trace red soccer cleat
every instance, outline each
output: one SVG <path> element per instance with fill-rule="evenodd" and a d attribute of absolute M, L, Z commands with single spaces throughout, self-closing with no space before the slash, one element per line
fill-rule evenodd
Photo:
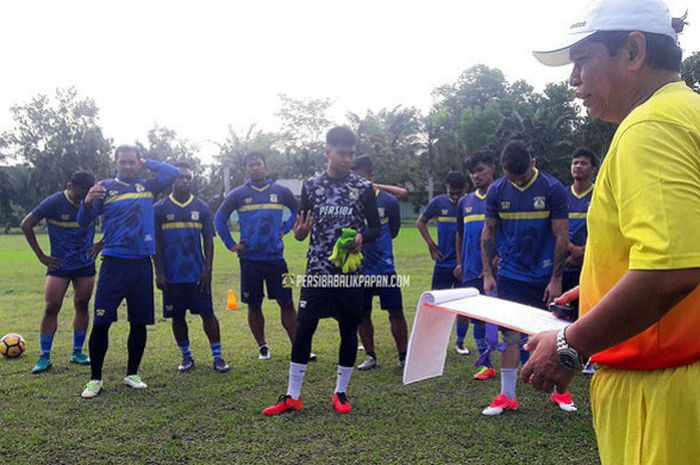
<path fill-rule="evenodd" d="M 574 403 L 570 392 L 560 393 L 555 392 L 550 395 L 550 400 L 559 407 L 562 411 L 569 412 L 576 412 L 577 408 Z"/>
<path fill-rule="evenodd" d="M 496 376 L 496 371 L 492 368 L 482 367 L 482 369 L 477 372 L 477 373 L 473 375 L 473 378 L 477 380 L 486 380 L 488 379 Z"/>
<path fill-rule="evenodd" d="M 518 405 L 517 398 L 512 399 L 508 398 L 505 394 L 502 393 L 497 396 L 487 408 L 482 411 L 482 414 L 488 416 L 494 416 L 499 415 L 505 411 L 508 410 L 514 411 L 518 409 Z"/>
<path fill-rule="evenodd" d="M 352 411 L 352 407 L 345 393 L 335 393 L 332 397 L 333 404 L 336 412 L 340 414 L 347 414 Z"/>
<path fill-rule="evenodd" d="M 279 398 L 277 403 L 264 409 L 262 412 L 263 415 L 270 416 L 297 411 L 301 410 L 303 405 L 302 403 L 302 399 L 295 400 L 289 395 L 283 395 Z"/>

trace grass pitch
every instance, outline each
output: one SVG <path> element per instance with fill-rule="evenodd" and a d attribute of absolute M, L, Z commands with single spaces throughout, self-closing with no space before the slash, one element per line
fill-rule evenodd
<path fill-rule="evenodd" d="M 140 372 L 149 389 L 134 391 L 120 384 L 126 367 L 126 312 L 120 310 L 121 321 L 112 326 L 104 374 L 105 389 L 97 399 L 83 400 L 78 396 L 89 377 L 89 368 L 68 364 L 72 341 L 72 293 L 66 296 L 52 353 L 54 367 L 46 374 L 30 375 L 39 347 L 38 329 L 43 310 L 44 270 L 20 235 L 0 236 L 0 333 L 17 332 L 27 338 L 28 352 L 17 360 L 0 360 L 0 459 L 6 464 L 286 464 L 309 463 L 348 464 L 573 464 L 590 465 L 599 463 L 588 403 L 588 380 L 579 375 L 572 388 L 580 412 L 569 415 L 558 410 L 545 396 L 519 384 L 520 411 L 486 419 L 479 413 L 500 390 L 497 378 L 482 383 L 471 379 L 475 355 L 464 357 L 449 352 L 444 377 L 404 387 L 385 313 L 374 309 L 376 346 L 381 368 L 367 372 L 355 371 L 348 393 L 355 409 L 349 416 L 335 415 L 330 400 L 334 388 L 338 345 L 337 328 L 333 320 L 322 320 L 312 346 L 320 360 L 310 365 L 303 391 L 304 409 L 297 414 L 266 418 L 259 412 L 286 390 L 290 345 L 280 324 L 277 304 L 265 302 L 266 330 L 273 359 L 259 362 L 255 342 L 247 327 L 246 310 L 225 311 L 226 290 L 239 288 L 237 259 L 217 243 L 213 282 L 214 302 L 222 329 L 223 353 L 232 370 L 223 376 L 212 371 L 210 351 L 198 317 L 188 317 L 191 343 L 198 367 L 189 375 L 175 372 L 180 357 L 168 323 L 160 317 L 160 292 L 156 293 L 157 324 L 149 328 L 147 348 Z M 398 272 L 412 277 L 403 295 L 410 330 L 418 297 L 430 284 L 432 264 L 422 240 L 414 228 L 406 225 L 395 242 Z M 304 272 L 306 245 L 287 237 L 286 257 L 292 273 Z M 472 353 L 476 352 L 470 330 L 468 341 Z M 48 251 L 46 235 L 39 238 Z"/>

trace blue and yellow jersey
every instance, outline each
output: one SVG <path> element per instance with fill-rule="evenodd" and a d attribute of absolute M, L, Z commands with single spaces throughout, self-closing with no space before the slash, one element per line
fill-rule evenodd
<path fill-rule="evenodd" d="M 551 220 L 568 218 L 565 188 L 555 177 L 536 169 L 534 177 L 526 186 L 520 187 L 512 183 L 505 176 L 497 180 L 489 187 L 486 199 L 485 217 L 498 219 L 497 238 L 500 261 L 498 275 L 515 280 L 537 284 L 545 284 L 551 279 L 554 255 L 554 237 L 551 226 Z"/>
<path fill-rule="evenodd" d="M 462 231 L 462 281 L 465 282 L 481 278 L 482 271 L 481 248 L 481 237 L 485 219 L 486 195 L 482 197 L 476 191 L 460 199 L 458 204 L 457 223 L 457 228 Z"/>
<path fill-rule="evenodd" d="M 436 267 L 445 268 L 452 268 L 456 267 L 456 244 L 457 218 L 457 203 L 453 203 L 447 193 L 434 197 L 421 216 L 427 222 L 434 218 L 437 220 L 438 248 L 443 255 L 443 259 L 435 264 Z"/>
<path fill-rule="evenodd" d="M 245 251 L 238 254 L 242 258 L 253 260 L 274 260 L 283 259 L 283 242 L 281 236 L 292 230 L 298 211 L 298 203 L 290 190 L 269 180 L 257 185 L 250 180 L 229 193 L 216 213 L 215 219 L 216 231 L 229 250 L 236 244 L 228 228 L 228 221 L 233 211 L 237 211 L 239 219 L 240 231 L 240 240 L 245 246 Z M 283 211 L 285 207 L 292 213 L 283 224 Z"/>
<path fill-rule="evenodd" d="M 126 181 L 116 178 L 100 181 L 106 190 L 106 197 L 101 201 L 93 201 L 90 207 L 82 203 L 78 215 L 78 220 L 82 226 L 92 223 L 101 214 L 103 218 L 102 229 L 104 235 L 102 256 L 132 259 L 149 257 L 155 255 L 155 237 L 153 207 L 154 197 L 172 183 L 179 174 L 178 168 L 168 164 L 145 159 L 146 168 L 158 174 L 155 178 L 148 179 L 136 178 Z"/>
<path fill-rule="evenodd" d="M 395 273 L 395 269 L 392 240 L 398 235 L 401 221 L 399 204 L 395 196 L 384 191 L 379 190 L 375 190 L 377 207 L 381 225 L 381 232 L 379 237 L 374 241 L 363 245 L 362 253 L 363 255 L 363 272 L 368 275 L 387 274 L 391 274 Z"/>
<path fill-rule="evenodd" d="M 202 238 L 213 238 L 215 234 L 212 214 L 208 205 L 202 200 L 191 195 L 189 199 L 183 203 L 178 202 L 171 194 L 158 202 L 154 208 L 156 233 L 161 243 L 162 261 L 168 282 L 175 283 L 190 283 L 197 282 L 204 271 L 205 263 L 202 247 Z"/>
<path fill-rule="evenodd" d="M 39 220 L 46 219 L 51 249 L 51 256 L 60 259 L 60 266 L 55 270 L 64 271 L 82 268 L 93 264 L 94 260 L 89 257 L 89 250 L 93 243 L 95 230 L 93 222 L 84 227 L 79 225 L 77 218 L 79 206 L 71 201 L 66 190 L 52 194 L 31 211 L 32 216 Z"/>
<path fill-rule="evenodd" d="M 567 203 L 569 214 L 569 240 L 573 245 L 580 246 L 585 246 L 587 237 L 587 225 L 586 221 L 588 209 L 590 204 L 594 187 L 593 185 L 583 193 L 579 195 L 574 190 L 573 184 L 567 191 Z M 581 266 L 573 268 L 566 266 L 565 271 L 579 270 Z"/>

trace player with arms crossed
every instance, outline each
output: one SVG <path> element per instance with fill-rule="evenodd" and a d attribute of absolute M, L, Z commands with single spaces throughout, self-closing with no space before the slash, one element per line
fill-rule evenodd
<path fill-rule="evenodd" d="M 74 319 L 73 348 L 69 362 L 89 366 L 90 360 L 82 350 L 89 322 L 88 307 L 94 284 L 95 268 L 94 258 L 100 246 L 93 246 L 94 234 L 94 223 L 82 228 L 76 220 L 80 204 L 96 181 L 92 174 L 84 171 L 76 171 L 65 189 L 46 198 L 22 220 L 21 228 L 28 243 L 41 263 L 47 267 L 45 286 L 45 308 L 40 330 L 40 357 L 31 371 L 35 374 L 44 372 L 52 366 L 51 353 L 52 344 L 57 327 L 57 320 L 68 285 L 73 284 L 75 315 Z M 38 243 L 33 229 L 42 219 L 46 219 L 51 250 L 51 255 L 47 257 Z"/>

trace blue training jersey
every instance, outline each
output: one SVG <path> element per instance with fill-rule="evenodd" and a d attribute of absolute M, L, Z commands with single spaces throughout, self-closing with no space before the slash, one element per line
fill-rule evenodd
<path fill-rule="evenodd" d="M 240 240 L 245 246 L 245 251 L 238 254 L 242 258 L 252 260 L 274 260 L 283 259 L 283 243 L 282 236 L 291 230 L 295 222 L 299 208 L 298 203 L 289 189 L 269 180 L 257 185 L 250 180 L 229 193 L 216 213 L 215 219 L 216 231 L 229 250 L 236 244 L 228 228 L 228 221 L 234 210 L 238 212 L 240 229 Z M 292 213 L 283 224 L 283 210 L 286 206 Z"/>
<path fill-rule="evenodd" d="M 554 237 L 551 226 L 551 220 L 568 218 L 565 188 L 555 177 L 536 169 L 533 179 L 524 187 L 516 186 L 505 177 L 500 178 L 490 186 L 486 199 L 486 218 L 498 218 L 497 238 L 500 261 L 497 275 L 516 280 L 536 284 L 545 284 L 551 279 L 554 255 Z"/>
<path fill-rule="evenodd" d="M 576 194 L 572 185 L 567 191 L 567 203 L 569 215 L 569 240 L 573 245 L 580 246 L 585 246 L 587 238 L 587 213 L 591 200 L 594 186 L 593 185 L 581 195 Z M 564 271 L 571 271 L 580 270 L 582 266 L 574 267 L 567 266 Z"/>
<path fill-rule="evenodd" d="M 183 203 L 178 202 L 171 193 L 158 202 L 154 208 L 156 233 L 161 244 L 162 261 L 167 281 L 173 283 L 193 283 L 198 281 L 204 271 L 205 263 L 202 247 L 202 238 L 213 238 L 215 234 L 212 214 L 208 205 L 202 200 L 191 195 L 189 199 Z"/>
<path fill-rule="evenodd" d="M 443 194 L 433 198 L 421 216 L 427 223 L 434 217 L 437 221 L 438 247 L 443 256 L 442 260 L 435 263 L 435 266 L 441 268 L 456 268 L 456 251 L 457 209 L 458 211 L 457 203 L 453 203 L 447 194 Z"/>
<path fill-rule="evenodd" d="M 70 199 L 67 191 L 53 193 L 32 210 L 31 214 L 38 220 L 46 218 L 50 243 L 51 256 L 60 259 L 60 266 L 55 270 L 64 271 L 82 268 L 94 264 L 94 260 L 89 257 L 89 249 L 93 244 L 95 229 L 93 222 L 84 227 L 79 225 L 77 218 L 79 206 Z"/>
<path fill-rule="evenodd" d="M 179 169 L 169 164 L 145 159 L 145 166 L 158 175 L 154 178 L 148 179 L 136 178 L 126 181 L 116 178 L 100 181 L 106 190 L 106 197 L 101 201 L 93 201 L 89 207 L 82 203 L 77 217 L 81 225 L 91 224 L 101 213 L 103 219 L 102 227 L 104 245 L 102 251 L 103 256 L 132 259 L 149 257 L 155 255 L 155 235 L 153 205 L 154 197 L 170 185 L 179 175 Z"/>
<path fill-rule="evenodd" d="M 380 236 L 376 240 L 363 245 L 362 251 L 363 257 L 363 272 L 368 275 L 387 274 L 391 274 L 395 273 L 395 266 L 393 252 L 392 240 L 398 235 L 400 227 L 400 208 L 396 197 L 389 193 L 379 190 L 375 190 L 377 207 L 381 225 L 381 231 Z"/>
<path fill-rule="evenodd" d="M 481 255 L 481 237 L 485 218 L 486 200 L 486 196 L 481 197 L 477 192 L 473 192 L 460 199 L 458 204 L 457 225 L 458 230 L 461 230 L 462 238 L 462 281 L 465 282 L 475 280 L 480 278 L 483 270 Z"/>

